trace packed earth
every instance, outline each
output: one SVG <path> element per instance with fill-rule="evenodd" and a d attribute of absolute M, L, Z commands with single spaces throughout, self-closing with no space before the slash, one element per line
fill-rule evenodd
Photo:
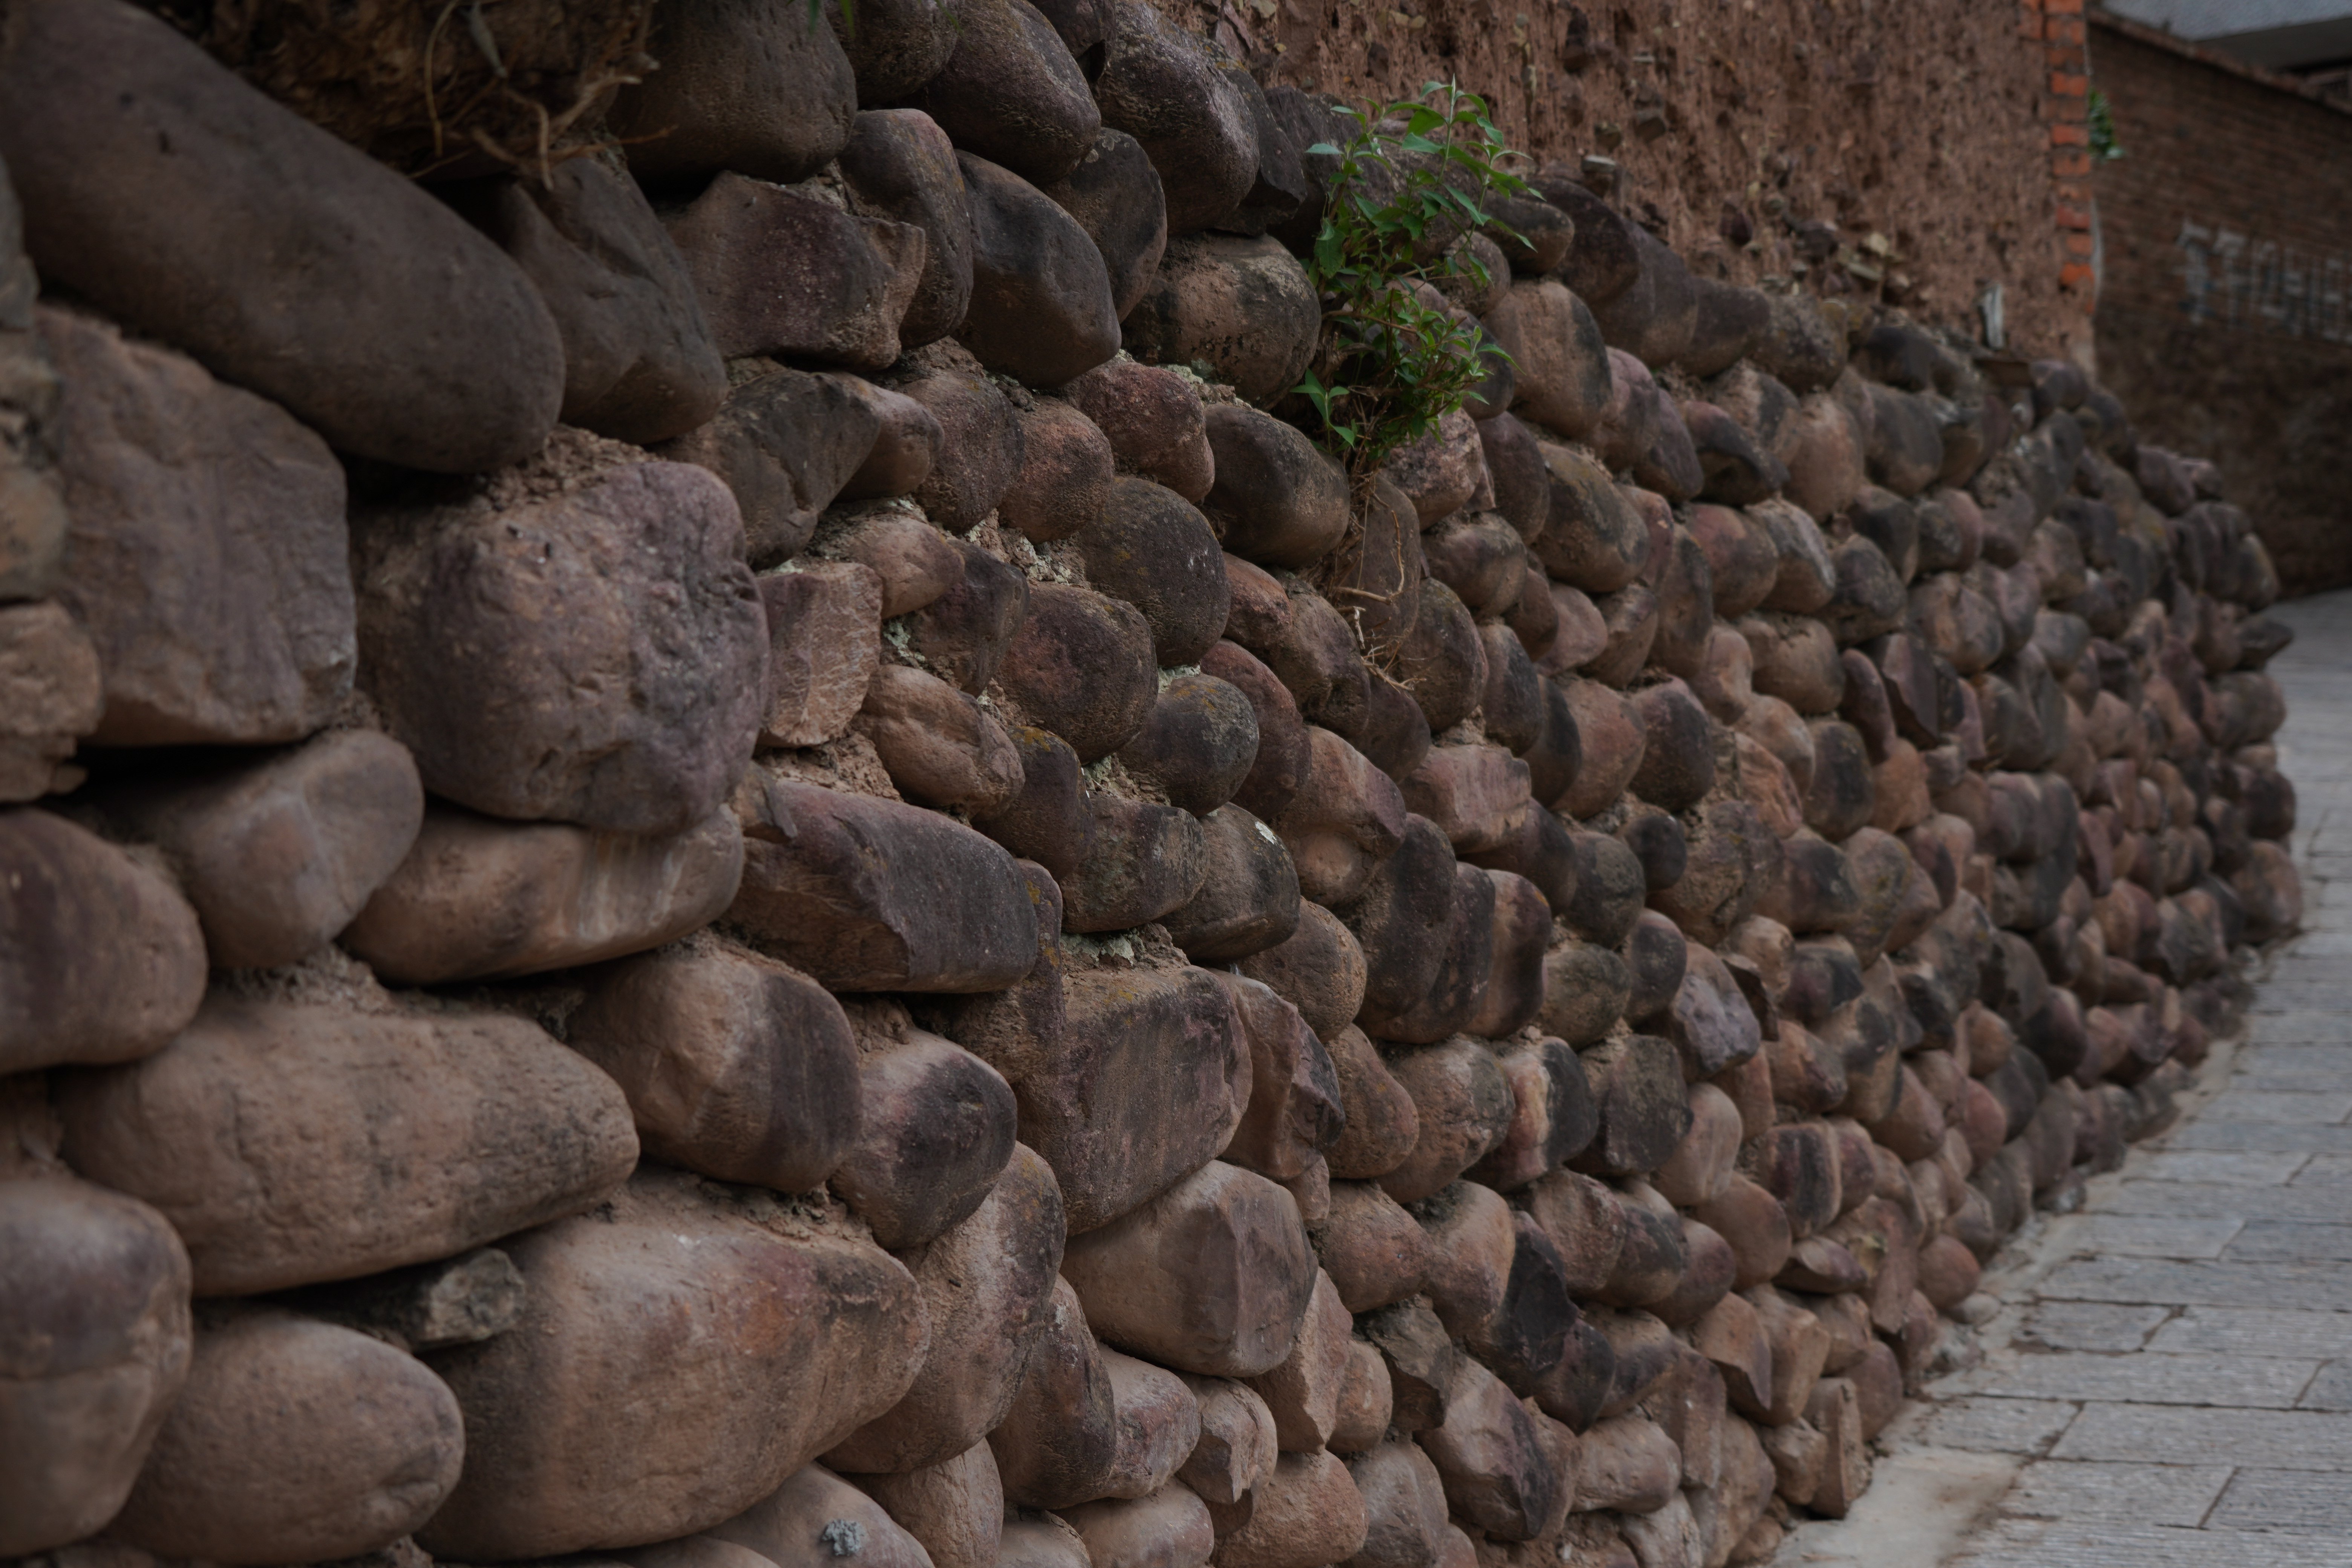
<path fill-rule="evenodd" d="M 2238 1027 L 2258 950 L 2299 924 L 2273 565 L 2210 464 L 2135 442 L 2127 411 L 2069 361 L 2026 362 L 1886 308 L 1708 278 L 1560 164 L 1430 245 L 1465 264 L 1400 286 L 1506 353 L 1464 403 L 1370 473 L 1329 452 L 1301 384 L 1328 331 L 1307 268 L 1351 123 L 1329 99 L 1262 82 L 1138 0 L 863 0 L 856 8 L 682 0 L 645 36 L 584 5 L 542 60 L 452 5 L 416 107 L 324 48 L 293 5 L 165 17 L 111 0 L 0 2 L 0 1553 L 67 1568 L 592 1559 L 637 1568 L 1696 1568 L 1769 1561 L 1792 1524 L 1856 1504 L 1878 1434 L 1993 1302 L 1977 1285 L 2006 1237 L 2164 1127 L 2210 1044 Z"/>

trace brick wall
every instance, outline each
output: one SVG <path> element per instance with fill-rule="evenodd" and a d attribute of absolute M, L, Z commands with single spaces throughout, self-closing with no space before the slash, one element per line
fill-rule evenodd
<path fill-rule="evenodd" d="M 2344 450 L 2352 435 L 2352 113 L 2299 92 L 2292 82 L 2231 63 L 2119 20 L 2094 14 L 2093 77 L 2110 98 L 2122 159 L 2100 162 L 2092 177 L 2102 247 L 2095 335 L 2100 374 L 2133 411 L 2144 438 L 2211 457 L 2223 467 L 2231 500 L 2252 511 L 2291 592 L 2352 584 L 2352 496 L 2343 485 Z"/>

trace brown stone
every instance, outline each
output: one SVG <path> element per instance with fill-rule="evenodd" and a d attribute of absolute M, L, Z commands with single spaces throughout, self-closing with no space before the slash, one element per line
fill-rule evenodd
<path fill-rule="evenodd" d="M 1683 1078 L 1673 1046 L 1654 1037 L 1630 1035 L 1614 1037 L 1582 1053 L 1582 1061 L 1599 1119 L 1599 1133 L 1576 1162 L 1580 1169 L 1615 1174 L 1655 1170 L 1669 1159 L 1689 1128 L 1690 1112 L 1681 1088 Z"/>
<path fill-rule="evenodd" d="M 1349 1342 L 1347 1372 L 1339 1405 L 1339 1413 L 1328 1445 L 1332 1451 L 1345 1455 L 1367 1452 L 1382 1441 L 1393 1415 L 1393 1394 L 1387 1365 L 1378 1350 L 1367 1341 L 1356 1338 Z"/>
<path fill-rule="evenodd" d="M 999 1174 L 1014 1153 L 1015 1105 L 1010 1088 L 993 1068 L 946 1039 L 912 1027 L 898 1039 L 868 1036 L 861 1044 L 858 1139 L 831 1176 L 833 1189 L 867 1223 L 878 1243 L 894 1251 L 919 1247 L 963 1222 L 999 1184 Z"/>
<path fill-rule="evenodd" d="M 1122 320 L 1132 310 L 1156 276 L 1169 236 L 1165 198 L 1160 175 L 1141 145 L 1125 132 L 1106 127 L 1066 176 L 1040 187 L 1079 223 L 1095 243 L 1110 279 L 1114 311 Z M 1091 57 L 1098 61 L 1112 29 L 1111 7 L 1101 0 L 1081 0 L 1068 11 L 1091 15 Z"/>
<path fill-rule="evenodd" d="M 1241 973 L 1265 984 L 1298 1009 L 1310 1028 L 1334 1046 L 1360 1010 L 1368 979 L 1362 952 L 1349 930 L 1322 904 L 1301 899 L 1297 924 L 1286 940 L 1243 958 L 1238 964 Z"/>
<path fill-rule="evenodd" d="M 1179 1479 L 1214 1508 L 1230 1509 L 1244 1502 L 1252 1491 L 1271 1475 L 1279 1448 L 1274 1418 L 1264 1399 L 1250 1385 L 1234 1380 L 1187 1375 L 1183 1380 L 1197 1400 L 1200 1426 L 1199 1441 L 1178 1472 Z"/>
<path fill-rule="evenodd" d="M 1346 1121 L 1339 1137 L 1326 1151 L 1334 1175 L 1365 1179 L 1385 1176 L 1397 1169 L 1417 1147 L 1421 1122 L 1414 1099 L 1362 1031 L 1349 1025 L 1329 1036 L 1329 1047 Z"/>
<path fill-rule="evenodd" d="M 565 373 L 562 422 L 642 446 L 681 435 L 709 420 L 727 394 L 727 374 L 679 257 L 635 181 L 625 172 L 594 158 L 572 158 L 555 164 L 544 179 L 491 179 L 456 187 L 451 204 L 511 256 L 535 285 L 562 342 Z"/>
<path fill-rule="evenodd" d="M 1352 1320 L 1329 1274 L 1318 1270 L 1311 1295 L 1287 1356 L 1279 1365 L 1249 1380 L 1273 1415 L 1281 1449 L 1306 1453 L 1325 1447 L 1335 1428 L 1349 1365 Z"/>
<path fill-rule="evenodd" d="M 763 747 L 801 747 L 826 743 L 848 732 L 880 661 L 879 625 L 886 614 L 885 584 L 871 568 L 854 562 L 806 562 L 794 570 L 769 574 L 758 580 L 768 628 L 764 710 L 760 721 L 759 744 Z"/>
<path fill-rule="evenodd" d="M 26 247 L 42 276 L 142 333 L 181 345 L 215 373 L 280 405 L 344 450 L 390 462 L 457 474 L 493 468 L 526 457 L 545 440 L 563 395 L 563 351 L 553 321 L 520 268 L 430 195 L 234 76 L 172 28 L 136 10 L 55 3 L 18 16 L 0 73 L 9 113 L 0 122 L 0 146 L 26 215 Z M 431 269 L 407 264 L 419 254 L 440 258 Z"/>
<path fill-rule="evenodd" d="M 1069 1524 L 1053 1513 L 1034 1514 L 1009 1510 L 1003 1526 L 997 1562 L 1000 1568 L 1092 1568 L 1087 1543 Z"/>
<path fill-rule="evenodd" d="M 1296 700 L 1270 668 L 1237 643 L 1222 639 L 1202 655 L 1201 671 L 1236 689 L 1249 703 L 1255 721 L 1256 744 L 1248 768 L 1231 798 L 1258 818 L 1270 822 L 1281 816 L 1307 779 L 1311 763 L 1311 746 Z"/>
<path fill-rule="evenodd" d="M 1119 1423 L 1109 1373 L 1072 1286 L 1058 1278 L 1051 1289 L 1008 1413 L 988 1436 L 1007 1500 L 1029 1508 L 1064 1508 L 1101 1495 L 1117 1461 Z"/>
<path fill-rule="evenodd" d="M 745 824 L 745 871 L 730 915 L 757 944 L 835 990 L 982 991 L 1000 989 L 1024 975 L 1037 960 L 1036 935 L 1024 883 L 1010 855 L 975 832 L 919 808 L 767 777 L 754 772 L 739 800 L 738 816 Z M 888 861 L 872 861 L 868 846 L 888 844 Z"/>
<path fill-rule="evenodd" d="M 809 542 L 824 510 L 850 485 L 876 448 L 883 426 L 879 406 L 859 391 L 866 384 L 845 375 L 814 374 L 779 366 L 732 387 L 714 416 L 699 427 L 660 446 L 662 458 L 704 468 L 719 478 L 736 500 L 743 532 L 735 545 L 752 564 L 765 569 L 798 553 Z"/>
<path fill-rule="evenodd" d="M 1310 724 L 1307 731 L 1311 756 L 1307 779 L 1287 810 L 1272 826 L 1284 840 L 1298 875 L 1302 896 L 1328 907 L 1353 906 L 1405 840 L 1408 813 L 1397 785 L 1352 746 L 1330 731 Z M 1443 843 L 1433 828 L 1430 838 Z"/>
<path fill-rule="evenodd" d="M 1108 29 L 1108 47 L 1094 88 L 1105 124 L 1133 136 L 1159 173 L 1165 195 L 1168 233 L 1183 236 L 1227 217 L 1248 195 L 1257 173 L 1256 132 L 1249 104 L 1239 88 L 1217 71 L 1202 44 L 1149 7 L 1128 0 L 1115 6 L 1116 26 Z"/>
<path fill-rule="evenodd" d="M 1255 1490 L 1249 1521 L 1219 1542 L 1213 1561 L 1222 1568 L 1318 1568 L 1318 1564 L 1356 1555 L 1368 1539 L 1368 1522 L 1364 1502 L 1346 1465 L 1328 1452 L 1285 1453 L 1280 1456 L 1273 1472 Z"/>
<path fill-rule="evenodd" d="M 727 357 L 777 354 L 878 371 L 894 363 L 902 350 L 898 330 L 921 279 L 928 245 L 922 228 L 887 218 L 856 215 L 800 191 L 731 172 L 722 173 L 687 205 L 666 216 L 668 235 L 683 258 L 719 349 Z"/>
<path fill-rule="evenodd" d="M 625 961 L 595 977 L 585 1002 L 569 1019 L 565 1042 L 608 1073 L 626 1095 L 646 1154 L 723 1180 L 800 1193 L 814 1189 L 848 1156 L 862 1126 L 860 1079 L 852 1030 L 837 1002 L 808 978 L 772 960 L 706 938 Z"/>
<path fill-rule="evenodd" d="M 1558 1038 L 1543 1037 L 1501 1048 L 1497 1056 L 1514 1097 L 1514 1120 L 1503 1141 L 1467 1173 L 1471 1178 L 1501 1192 L 1512 1192 L 1538 1179 L 1582 1151 L 1597 1129 L 1597 1116 L 1585 1076 L 1572 1048 Z"/>
<path fill-rule="evenodd" d="M 1082 763 L 1092 763 L 1125 745 L 1148 721 L 1158 694 L 1150 626 L 1140 611 L 1118 600 L 1076 585 L 1043 584 L 1031 591 L 1029 613 L 997 673 L 1008 692 L 1035 723 L 1069 742 Z"/>
<path fill-rule="evenodd" d="M 163 1048 L 194 1015 L 205 992 L 206 958 L 197 916 L 165 877 L 84 829 L 43 811 L 14 808 L 0 815 L 0 1065 L 12 1073 L 66 1063 L 103 1064 L 132 1060 Z"/>
<path fill-rule="evenodd" d="M 683 832 L 649 837 L 604 833 L 558 823 L 510 824 L 436 803 L 405 858 L 373 895 L 342 936 L 345 945 L 387 980 L 421 984 L 529 973 L 586 963 L 646 950 L 684 936 L 722 914 L 736 897 L 744 865 L 744 838 L 724 807 Z"/>
<path fill-rule="evenodd" d="M 1413 1297 L 1423 1290 L 1432 1261 L 1429 1237 L 1412 1215 L 1372 1182 L 1335 1181 L 1331 1184 L 1329 1213 L 1311 1231 L 1321 1262 L 1349 1311 L 1364 1312 Z"/>
<path fill-rule="evenodd" d="M 1113 450 L 1101 431 L 1078 410 L 1056 399 L 1040 398 L 1022 415 L 1021 465 L 997 502 L 1000 519 L 1034 542 L 1043 543 L 1068 537 L 1097 519 L 1107 503 L 1113 477 Z"/>
<path fill-rule="evenodd" d="M 1063 1269 L 1087 1305 L 1089 1321 L 1104 1337 L 1182 1371 L 1212 1375 L 1251 1376 L 1272 1370 L 1287 1357 L 1317 1280 L 1313 1255 L 1291 1195 L 1264 1178 L 1233 1165 L 1214 1162 L 1136 1211 L 1071 1241 Z"/>
<path fill-rule="evenodd" d="M 895 389 L 923 405 L 941 426 L 944 440 L 940 458 L 913 495 L 931 521 L 953 533 L 965 534 L 982 523 L 1013 486 L 1025 466 L 1025 429 L 1013 403 L 968 353 L 951 345 L 940 343 L 918 358 L 927 367 L 916 376 L 898 382 Z"/>
<path fill-rule="evenodd" d="M 1202 971 L 1103 970 L 1074 973 L 1066 979 L 1066 1024 L 1057 1038 L 1040 1038 L 1029 1030 L 1000 1047 L 974 1043 L 1016 1089 L 1022 1140 L 1045 1156 L 1061 1180 L 1073 1234 L 1088 1231 L 1139 1206 L 1211 1158 L 1229 1142 L 1251 1099 L 1250 1047 L 1229 996 Z"/>
<path fill-rule="evenodd" d="M 712 1546 L 728 1543 L 748 1556 L 778 1566 L 822 1563 L 834 1554 L 830 1541 L 848 1539 L 857 1542 L 859 1556 L 879 1568 L 919 1568 L 929 1560 L 924 1547 L 891 1516 L 878 1501 L 822 1465 L 810 1464 L 796 1470 L 773 1491 L 694 1540 Z M 693 1568 L 752 1568 L 740 1557 L 718 1563 L 697 1564 Z M 661 1563 L 649 1568 L 688 1568 L 687 1564 Z"/>
<path fill-rule="evenodd" d="M 933 602 L 908 618 L 905 647 L 930 671 L 967 693 L 976 695 L 987 689 L 1030 610 L 1030 584 L 1023 571 L 966 540 L 949 542 L 965 562 L 961 574 Z"/>
<path fill-rule="evenodd" d="M 1249 1044 L 1252 1063 L 1249 1107 L 1223 1154 L 1235 1163 L 1281 1182 L 1296 1181 L 1341 1129 L 1343 1111 L 1340 1088 L 1328 1054 L 1292 1005 L 1259 982 L 1208 972 L 1231 997 Z"/>
<path fill-rule="evenodd" d="M 1349 510 L 1346 480 L 1336 466 L 1297 429 L 1244 405 L 1217 405 L 1205 410 L 1205 434 L 1213 453 L 1216 482 L 1200 504 L 1228 551 L 1267 566 L 1304 569 L 1326 554 L 1346 530 Z"/>
<path fill-rule="evenodd" d="M 1443 1044 L 1398 1052 L 1387 1058 L 1390 1069 L 1413 1100 L 1420 1131 L 1405 1161 L 1378 1178 L 1384 1189 L 1400 1202 L 1416 1202 L 1437 1192 L 1483 1158 L 1507 1132 L 1517 1104 L 1493 1052 L 1482 1043 L 1458 1037 Z"/>
<path fill-rule="evenodd" d="M 1533 1540 L 1545 1528 L 1568 1482 L 1552 1468 L 1538 1420 L 1493 1373 L 1465 1359 L 1456 1368 L 1443 1424 L 1420 1434 L 1417 1440 L 1436 1467 L 1453 1510 L 1497 1539 Z"/>
<path fill-rule="evenodd" d="M 1005 1514 L 1003 1494 L 993 1455 L 984 1441 L 958 1456 L 937 1464 L 894 1475 L 860 1476 L 852 1482 L 881 1504 L 892 1521 L 920 1543 L 935 1568 L 995 1568 Z"/>
<path fill-rule="evenodd" d="M 469 1462 L 457 1489 L 418 1538 L 436 1555 L 499 1560 L 678 1536 L 732 1520 L 819 1454 L 899 1400 L 922 1363 L 929 1335 L 918 1286 L 905 1268 L 845 1226 L 793 1219 L 757 1194 L 736 1195 L 657 1169 L 638 1174 L 608 1211 L 545 1226 L 508 1245 L 529 1286 L 524 1321 L 514 1331 L 443 1354 L 436 1365 L 466 1412 Z M 717 1310 L 716 1303 L 749 1297 L 774 1303 L 774 1313 L 746 1321 Z"/>
<path fill-rule="evenodd" d="M 341 472 L 325 443 L 275 405 L 215 378 L 194 362 L 169 350 L 131 341 L 96 317 L 47 306 L 36 312 L 37 334 L 63 383 L 58 471 L 71 521 L 56 597 L 88 631 L 100 658 L 105 709 L 91 740 L 112 746 L 292 742 L 322 726 L 350 690 L 357 655 Z"/>
<path fill-rule="evenodd" d="M 932 674 L 906 666 L 887 665 L 876 668 L 853 728 L 869 742 L 903 797 L 942 812 L 959 807 L 976 817 L 991 816 L 1011 804 L 1024 784 L 1022 758 L 1002 722 L 968 695 Z"/>
<path fill-rule="evenodd" d="M 551 816 L 614 832 L 674 833 L 701 819 L 729 791 L 757 732 L 767 631 L 755 584 L 740 560 L 737 510 L 716 480 L 688 464 L 636 463 L 606 471 L 578 489 L 544 500 L 502 507 L 487 500 L 371 520 L 357 531 L 352 551 L 369 694 L 394 736 L 409 745 L 427 789 L 478 810 L 520 817 Z"/>
<path fill-rule="evenodd" d="M 1187 233 L 1170 169 L 1154 159 L 1169 196 L 1171 237 L 1156 279 L 1122 323 L 1127 351 L 1148 363 L 1210 365 L 1247 401 L 1264 405 L 1297 385 L 1313 351 L 1320 313 L 1302 266 L 1274 238 Z M 1121 6 L 1122 17 L 1148 15 L 1131 0 Z M 1154 139 L 1125 123 L 1148 150 Z M 1159 31 L 1169 25 L 1155 18 L 1139 26 Z"/>
<path fill-rule="evenodd" d="M 189 1373 L 113 1531 L 116 1538 L 160 1554 L 258 1561 L 328 1560 L 371 1552 L 424 1525 L 456 1486 L 465 1446 L 459 1407 L 447 1386 L 421 1363 L 365 1335 L 274 1309 L 215 1310 L 198 1330 Z M 364 1422 L 334 1419 L 355 1406 L 369 1412 Z"/>
<path fill-rule="evenodd" d="M 92 1179 L 157 1204 L 188 1244 L 200 1292 L 236 1295 L 360 1275 L 445 1256 L 594 1205 L 624 1179 L 637 1152 L 625 1102 L 611 1079 L 521 1019 L 490 1015 L 445 1016 L 357 1012 L 318 1003 L 245 1001 L 215 996 L 167 1049 L 138 1065 L 77 1079 L 60 1100 L 68 1161 Z"/>
<path fill-rule="evenodd" d="M 972 1210 L 935 1237 L 920 1237 L 902 1258 L 920 1289 L 931 1336 L 929 1352 L 902 1399 L 825 1454 L 827 1464 L 839 1470 L 898 1472 L 935 1465 L 970 1449 L 1004 1420 L 1015 1399 L 1031 1347 L 1045 1331 L 1062 1248 L 1062 1204 L 1053 1173 L 1034 1152 L 1015 1145 L 1009 1163 Z"/>
<path fill-rule="evenodd" d="M 11 692 L 9 712 L 0 716 L 0 801 L 32 801 L 76 777 L 68 762 L 79 740 L 96 731 L 103 711 L 103 685 L 96 647 L 89 633 L 59 604 L 45 602 L 0 606 L 0 685 Z"/>
<path fill-rule="evenodd" d="M 1088 1562 L 1097 1568 L 1205 1568 L 1217 1542 L 1209 1507 L 1185 1487 L 1172 1483 L 1146 1497 L 1138 1500 L 1103 1499 L 1063 1510 L 1067 1521 L 1082 1539 Z"/>
<path fill-rule="evenodd" d="M 1437 1568 L 1447 1526 L 1448 1505 L 1440 1474 L 1418 1445 L 1403 1441 L 1388 1442 L 1348 1460 L 1349 1471 L 1362 1499 L 1368 1526 L 1363 1546 L 1350 1561 L 1355 1568 Z"/>
<path fill-rule="evenodd" d="M 1529 417 L 1570 439 L 1584 437 L 1599 421 L 1612 391 L 1611 363 L 1599 329 L 1582 296 L 1549 279 L 1513 280 L 1507 303 L 1487 317 L 1489 327 L 1508 347 L 1513 338 L 1517 402 Z"/>
<path fill-rule="evenodd" d="M 1033 385 L 1057 387 L 1111 359 L 1120 342 L 1108 275 L 1093 239 L 1071 216 L 1018 174 L 964 150 L 958 153 L 971 213 L 973 285 L 968 314 L 957 331 L 959 338 L 983 364 Z M 1003 6 L 1043 23 L 1024 0 L 1000 0 Z M 1087 125 L 1076 145 L 1080 155 L 1097 127 Z"/>
<path fill-rule="evenodd" d="M 163 1215 L 137 1201 L 76 1180 L 52 1178 L 0 1182 L 0 1245 L 14 1262 L 0 1288 L 0 1317 L 11 1326 L 0 1405 L 0 1436 L 14 1458 L 0 1490 L 0 1550 L 26 1554 L 63 1546 L 96 1532 L 119 1512 L 190 1369 L 190 1268 L 186 1252 Z"/>

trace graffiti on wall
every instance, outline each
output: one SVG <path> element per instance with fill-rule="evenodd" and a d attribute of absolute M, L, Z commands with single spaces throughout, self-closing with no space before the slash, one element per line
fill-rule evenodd
<path fill-rule="evenodd" d="M 2184 286 L 2182 308 L 2191 323 L 2267 331 L 2331 342 L 2352 342 L 2352 254 L 2341 250 L 2322 257 L 2220 226 L 2207 226 L 2184 217 L 2176 243 Z"/>

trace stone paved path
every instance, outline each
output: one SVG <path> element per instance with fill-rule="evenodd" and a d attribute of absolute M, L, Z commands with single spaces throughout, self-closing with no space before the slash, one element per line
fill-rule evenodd
<path fill-rule="evenodd" d="M 2006 1307 L 1981 1332 L 1982 1363 L 1942 1381 L 1887 1434 L 1893 1452 L 1854 1520 L 1796 1531 L 1778 1563 L 1923 1568 L 2352 1568 L 2352 591 L 2284 604 L 2270 612 L 2294 627 L 2298 640 L 2271 666 L 2286 690 L 2289 716 L 2280 744 L 2300 803 L 2293 848 L 2304 878 L 2305 932 L 2275 955 L 2258 988 L 2244 1045 L 2215 1050 L 2179 1125 L 2135 1150 L 2121 1173 L 2095 1180 L 2081 1213 L 2045 1220 L 1986 1286 Z"/>

